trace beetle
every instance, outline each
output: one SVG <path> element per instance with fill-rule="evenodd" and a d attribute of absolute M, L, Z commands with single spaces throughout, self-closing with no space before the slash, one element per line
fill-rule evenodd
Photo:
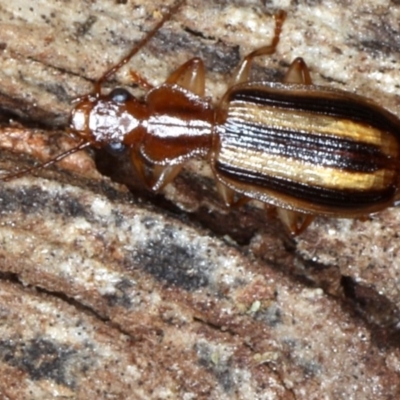
<path fill-rule="evenodd" d="M 205 69 L 203 61 L 198 56 L 188 61 L 171 74 L 162 85 L 155 87 L 135 73 L 131 73 L 138 83 L 149 89 L 143 99 L 139 99 L 123 88 L 117 88 L 104 95 L 101 89 L 102 83 L 131 59 L 154 35 L 166 20 L 171 17 L 183 2 L 179 2 L 170 10 L 147 36 L 125 57 L 110 69 L 96 82 L 93 92 L 78 99 L 72 111 L 70 129 L 79 139 L 78 145 L 42 166 L 47 166 L 72 153 L 88 146 L 107 147 L 116 150 L 127 149 L 132 163 L 139 176 L 150 190 L 158 191 L 174 179 L 188 159 L 195 157 L 205 158 L 210 164 L 216 181 L 217 190 L 228 207 L 253 198 L 275 208 L 280 218 L 289 231 L 295 235 L 303 231 L 317 214 L 338 217 L 358 217 L 381 210 L 392 205 L 398 196 L 400 148 L 400 122 L 398 118 L 369 99 L 340 90 L 313 85 L 307 65 L 302 58 L 295 58 L 281 83 L 249 80 L 250 71 L 255 58 L 275 53 L 286 14 L 282 10 L 275 14 L 275 32 L 271 43 L 252 52 L 243 59 L 234 75 L 233 81 L 219 104 L 213 105 L 205 96 Z"/>

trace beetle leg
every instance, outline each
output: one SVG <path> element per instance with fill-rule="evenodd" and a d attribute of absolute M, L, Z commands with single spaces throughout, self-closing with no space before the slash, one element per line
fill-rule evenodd
<path fill-rule="evenodd" d="M 152 181 L 150 185 L 151 190 L 158 191 L 165 187 L 169 183 L 174 180 L 174 178 L 178 175 L 182 168 L 183 164 L 178 164 L 176 165 L 162 166 L 156 165 L 151 169 Z"/>
<path fill-rule="evenodd" d="M 227 207 L 231 207 L 234 203 L 234 201 L 235 191 L 227 186 L 216 180 L 216 187 L 218 192 L 224 203 Z"/>
<path fill-rule="evenodd" d="M 176 84 L 182 87 L 199 96 L 204 96 L 205 92 L 205 69 L 203 61 L 200 58 L 196 57 L 191 59 L 182 65 L 170 75 L 167 79 L 165 83 Z"/>
<path fill-rule="evenodd" d="M 135 83 L 143 89 L 148 90 L 153 89 L 154 87 L 147 79 L 142 76 L 137 72 L 133 70 L 131 70 L 129 71 L 133 82 Z"/>
<path fill-rule="evenodd" d="M 283 83 L 290 83 L 299 84 L 312 85 L 312 82 L 308 67 L 305 62 L 302 58 L 298 57 L 291 64 L 283 80 Z"/>
<path fill-rule="evenodd" d="M 244 205 L 252 199 L 246 196 L 242 196 L 238 197 L 236 192 L 232 189 L 220 182 L 220 181 L 216 180 L 216 184 L 217 190 L 224 203 L 227 207 L 240 207 Z"/>
<path fill-rule="evenodd" d="M 305 214 L 300 212 L 284 209 L 278 207 L 276 211 L 278 216 L 281 221 L 292 235 L 296 236 L 303 232 L 311 223 L 314 219 L 314 215 Z"/>
<path fill-rule="evenodd" d="M 252 52 L 245 57 L 237 69 L 234 75 L 232 84 L 244 83 L 248 81 L 252 64 L 255 57 L 273 54 L 275 52 L 277 45 L 279 41 L 280 35 L 284 21 L 286 17 L 286 13 L 281 10 L 274 15 L 275 21 L 275 29 L 274 36 L 270 45 L 264 46 Z"/>
<path fill-rule="evenodd" d="M 131 151 L 130 157 L 135 170 L 139 176 L 140 180 L 148 187 L 149 187 L 148 183 L 148 179 L 146 175 L 145 166 L 144 164 L 145 162 L 141 156 L 134 150 L 135 151 Z"/>
<path fill-rule="evenodd" d="M 280 208 L 277 208 L 277 214 L 279 218 L 293 236 L 299 235 L 301 233 L 310 225 L 314 218 L 314 216 Z M 312 83 L 311 77 L 307 66 L 303 59 L 299 57 L 294 60 L 290 66 L 283 80 L 283 83 L 290 83 L 311 85 Z"/>
<path fill-rule="evenodd" d="M 131 160 L 134 167 L 137 173 L 142 181 L 147 187 L 153 191 L 159 191 L 176 177 L 182 168 L 182 164 L 164 166 L 160 165 L 151 164 L 145 161 L 142 156 L 135 151 L 131 151 Z"/>

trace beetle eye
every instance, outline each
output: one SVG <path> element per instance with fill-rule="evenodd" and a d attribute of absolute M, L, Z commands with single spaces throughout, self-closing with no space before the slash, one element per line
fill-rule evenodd
<path fill-rule="evenodd" d="M 117 103 L 125 103 L 128 99 L 132 97 L 130 93 L 125 89 L 121 88 L 116 88 L 111 91 L 109 95 L 111 98 L 111 100 Z"/>
<path fill-rule="evenodd" d="M 111 142 L 107 144 L 105 148 L 110 154 L 115 155 L 117 156 L 122 154 L 125 151 L 126 147 L 123 143 L 119 142 Z"/>

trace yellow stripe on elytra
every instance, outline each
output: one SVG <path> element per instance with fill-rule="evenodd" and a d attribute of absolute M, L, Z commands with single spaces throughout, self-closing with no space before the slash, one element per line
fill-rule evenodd
<path fill-rule="evenodd" d="M 225 166 L 251 172 L 262 176 L 284 178 L 302 184 L 323 187 L 340 190 L 342 189 L 359 190 L 378 190 L 386 188 L 388 180 L 392 178 L 394 171 L 380 170 L 373 173 L 355 172 L 343 170 L 336 168 L 326 167 L 286 157 L 273 155 L 254 149 L 249 149 L 241 148 L 240 152 L 237 151 L 237 147 L 223 144 L 218 157 L 218 162 Z"/>
<path fill-rule="evenodd" d="M 328 116 L 308 113 L 295 110 L 286 110 L 249 103 L 244 104 L 241 102 L 232 102 L 229 108 L 228 117 L 233 119 L 237 118 L 243 121 L 264 126 L 268 126 L 297 131 L 305 134 L 316 135 L 325 135 L 328 137 L 334 137 L 348 139 L 364 144 L 369 144 L 377 146 L 385 155 L 397 157 L 398 153 L 398 146 L 396 140 L 385 133 L 385 141 L 382 137 L 382 132 L 378 129 L 346 119 L 340 119 Z"/>

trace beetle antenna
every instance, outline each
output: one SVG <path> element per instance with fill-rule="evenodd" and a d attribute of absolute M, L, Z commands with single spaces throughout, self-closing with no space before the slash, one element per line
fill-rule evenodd
<path fill-rule="evenodd" d="M 166 21 L 170 19 L 174 13 L 178 10 L 185 1 L 186 0 L 180 0 L 175 3 L 167 12 L 157 24 L 149 31 L 147 35 L 134 46 L 129 53 L 116 64 L 106 71 L 97 81 L 94 85 L 94 90 L 95 94 L 99 94 L 101 91 L 101 86 L 103 83 L 105 81 L 118 70 L 126 64 L 142 47 L 146 45 L 151 38 L 156 34 Z"/>
<path fill-rule="evenodd" d="M 91 145 L 91 143 L 87 141 L 82 141 L 77 145 L 60 154 L 48 161 L 41 164 L 12 173 L 3 177 L 0 177 L 0 181 L 8 181 L 15 178 L 18 178 L 33 171 L 41 169 L 46 168 L 56 163 L 70 155 L 71 155 Z"/>

